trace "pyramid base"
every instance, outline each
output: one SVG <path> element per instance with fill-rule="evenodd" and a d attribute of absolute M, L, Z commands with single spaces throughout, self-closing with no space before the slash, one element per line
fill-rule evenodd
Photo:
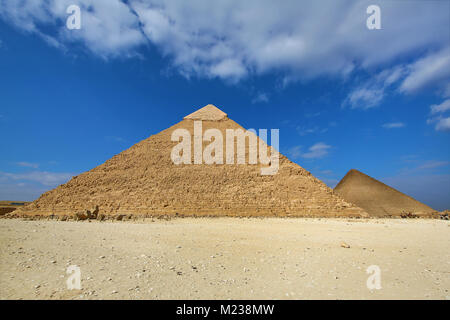
<path fill-rule="evenodd" d="M 362 211 L 358 208 L 346 208 L 339 210 L 326 210 L 319 208 L 310 208 L 306 209 L 292 208 L 283 210 L 265 209 L 243 209 L 239 210 L 229 209 L 200 209 L 196 210 L 192 209 L 155 209 L 140 209 L 128 210 L 124 209 L 117 212 L 110 212 L 100 209 L 97 214 L 91 216 L 90 211 L 86 210 L 73 210 L 55 209 L 51 211 L 29 211 L 21 209 L 9 214 L 5 215 L 6 218 L 10 217 L 40 219 L 45 219 L 52 218 L 60 220 L 84 220 L 93 219 L 116 220 L 121 220 L 126 217 L 130 218 L 149 218 L 168 217 L 172 218 L 181 217 L 275 217 L 287 218 L 285 217 L 337 218 L 341 217 L 346 218 L 367 218 L 368 214 Z"/>

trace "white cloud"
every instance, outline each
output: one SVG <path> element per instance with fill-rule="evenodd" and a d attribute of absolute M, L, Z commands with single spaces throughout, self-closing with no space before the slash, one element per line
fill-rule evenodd
<path fill-rule="evenodd" d="M 217 0 L 210 2 L 201 0 L 179 1 L 147 0 L 130 0 L 125 3 L 118 0 L 36 0 L 32 1 L 0 0 L 0 16 L 5 20 L 26 31 L 48 36 L 47 41 L 65 45 L 74 41 L 80 42 L 93 52 L 103 57 L 136 54 L 140 45 L 152 42 L 164 56 L 171 58 L 172 66 L 185 76 L 216 77 L 237 81 L 251 74 L 260 74 L 274 70 L 283 71 L 286 81 L 328 75 L 344 77 L 354 70 L 382 67 L 419 49 L 438 49 L 447 45 L 449 36 L 448 23 L 449 2 L 443 1 L 428 2 L 408 1 L 378 1 L 382 11 L 382 30 L 369 31 L 366 27 L 366 8 L 372 1 L 331 0 L 315 1 L 304 1 L 286 0 L 281 3 L 268 0 Z M 66 9 L 69 4 L 78 4 L 82 9 L 82 30 L 70 31 L 65 28 Z M 426 61 L 411 68 L 411 78 L 403 84 L 406 91 L 424 82 L 429 82 L 429 73 L 421 72 Z M 57 30 L 50 35 L 47 31 L 49 26 L 56 26 Z"/>
<path fill-rule="evenodd" d="M 446 117 L 448 118 L 439 118 L 436 123 L 435 128 L 438 131 L 450 131 L 450 117 Z"/>
<path fill-rule="evenodd" d="M 126 4 L 119 0 L 36 0 L 30 1 L 0 0 L 0 17 L 19 28 L 31 33 L 36 33 L 52 46 L 63 48 L 68 44 L 75 41 L 83 43 L 89 50 L 102 57 L 129 55 L 140 45 L 146 42 L 145 37 L 139 29 L 139 20 Z M 67 7 L 73 4 L 79 5 L 81 9 L 81 30 L 68 30 L 65 23 L 68 16 L 66 12 Z M 50 28 L 54 32 L 49 32 Z"/>
<path fill-rule="evenodd" d="M 328 131 L 328 128 L 319 128 L 318 126 L 310 127 L 297 126 L 296 129 L 300 136 L 304 136 L 309 134 L 320 133 L 324 133 Z"/>
<path fill-rule="evenodd" d="M 236 81 L 245 75 L 247 71 L 242 63 L 237 59 L 226 59 L 212 65 L 209 71 L 211 76 L 217 76 L 220 78 L 230 79 Z"/>
<path fill-rule="evenodd" d="M 307 152 L 302 152 L 302 150 L 301 146 L 295 146 L 288 150 L 288 155 L 293 159 L 297 159 L 301 158 L 308 159 L 316 159 L 325 157 L 329 153 L 329 149 L 331 149 L 331 146 L 326 144 L 322 142 L 318 142 L 309 148 Z"/>
<path fill-rule="evenodd" d="M 35 163 L 28 162 L 22 161 L 23 162 L 19 162 L 15 163 L 19 166 L 24 167 L 34 168 L 35 169 L 39 167 L 39 164 Z"/>
<path fill-rule="evenodd" d="M 290 70 L 288 76 L 292 78 L 307 78 L 325 74 L 344 76 L 360 65 L 365 68 L 388 62 L 418 47 L 427 47 L 445 44 L 447 40 L 442 33 L 448 22 L 448 16 L 440 10 L 447 10 L 447 4 L 423 4 L 414 2 L 394 3 L 385 0 L 382 4 L 384 21 L 389 32 L 369 32 L 365 25 L 366 16 L 365 11 L 369 2 L 335 1 L 308 2 L 284 1 L 282 5 L 273 1 L 216 1 L 210 4 L 197 0 L 186 2 L 145 1 L 135 0 L 130 2 L 144 25 L 143 29 L 150 40 L 159 46 L 164 53 L 172 57 L 175 65 L 185 72 L 202 76 L 214 76 L 215 67 L 224 61 L 234 60 L 239 72 L 229 72 L 234 76 L 243 77 L 250 73 L 262 73 L 273 69 Z M 228 76 L 227 73 L 216 73 L 218 77 Z"/>
<path fill-rule="evenodd" d="M 400 65 L 395 67 L 394 68 L 382 71 L 377 77 L 378 81 L 383 83 L 383 87 L 386 87 L 391 85 L 395 83 L 404 76 L 405 72 L 405 71 L 404 67 Z"/>
<path fill-rule="evenodd" d="M 39 183 L 44 186 L 56 186 L 66 182 L 74 175 L 70 173 L 55 173 L 43 171 L 32 171 L 34 172 L 20 173 L 12 173 L 0 172 L 0 177 L 2 181 L 12 181 L 21 182 L 26 181 L 35 182 Z"/>
<path fill-rule="evenodd" d="M 115 142 L 122 143 L 126 142 L 127 140 L 121 137 L 115 136 L 106 136 L 105 139 L 109 141 Z"/>
<path fill-rule="evenodd" d="M 0 182 L 0 199 L 5 200 L 28 201 L 32 201 L 38 198 L 44 192 L 48 191 L 48 188 L 44 187 L 35 186 L 30 184 L 24 183 L 10 183 L 12 182 L 4 183 Z"/>
<path fill-rule="evenodd" d="M 404 167 L 398 172 L 403 175 L 407 175 L 411 176 L 412 175 L 423 174 L 427 172 L 434 171 L 437 169 L 446 167 L 450 165 L 450 161 L 434 160 L 430 160 L 422 161 L 417 159 L 411 158 L 410 159 L 406 159 L 405 163 L 407 163 L 413 166 Z"/>
<path fill-rule="evenodd" d="M 308 149 L 308 152 L 303 154 L 302 157 L 305 158 L 310 159 L 321 158 L 325 157 L 328 153 L 331 146 L 321 142 L 315 144 Z"/>
<path fill-rule="evenodd" d="M 387 89 L 394 87 L 396 91 L 405 94 L 409 94 L 414 93 L 426 88 L 433 87 L 437 89 L 444 97 L 450 95 L 450 47 L 446 47 L 438 51 L 429 53 L 423 57 L 409 64 L 405 65 L 400 64 L 388 69 L 382 71 L 351 91 L 343 102 L 343 106 L 349 106 L 353 108 L 368 109 L 378 106 L 387 94 Z"/>
<path fill-rule="evenodd" d="M 438 131 L 450 131 L 450 117 L 443 117 L 442 114 L 450 110 L 450 99 L 448 99 L 438 105 L 431 105 L 430 107 L 430 111 L 431 115 L 433 115 L 431 118 L 427 119 L 427 124 L 435 124 L 435 130 Z"/>
<path fill-rule="evenodd" d="M 417 170 L 430 169 L 432 169 L 441 167 L 448 166 L 450 163 L 449 161 L 443 161 L 429 160 L 431 161 L 427 161 L 418 167 L 417 166 Z"/>
<path fill-rule="evenodd" d="M 399 89 L 401 92 L 410 93 L 432 86 L 438 85 L 439 86 L 450 83 L 450 48 L 448 47 L 437 52 L 432 53 L 418 60 L 407 67 L 408 71 L 408 76 L 403 81 Z"/>
<path fill-rule="evenodd" d="M 354 90 L 355 91 L 350 92 L 343 104 L 344 107 L 348 105 L 353 109 L 359 108 L 364 110 L 369 109 L 375 107 L 380 103 L 383 98 L 384 92 L 382 88 L 372 89 L 362 87 Z"/>
<path fill-rule="evenodd" d="M 393 85 L 405 75 L 405 66 L 399 65 L 385 70 L 371 77 L 362 84 L 351 91 L 350 92 L 342 104 L 343 107 L 349 106 L 353 109 L 361 109 L 365 110 L 376 107 L 379 105 L 386 95 L 386 89 Z"/>
<path fill-rule="evenodd" d="M 394 122 L 392 123 L 386 123 L 382 125 L 382 127 L 387 129 L 400 128 L 405 127 L 405 124 L 401 122 Z"/>
<path fill-rule="evenodd" d="M 450 99 L 445 100 L 445 101 L 438 105 L 432 105 L 430 106 L 431 112 L 431 114 L 434 114 L 444 112 L 450 110 Z"/>
<path fill-rule="evenodd" d="M 259 92 L 252 100 L 252 104 L 259 103 L 265 103 L 269 102 L 269 98 L 268 94 L 261 92 Z"/>

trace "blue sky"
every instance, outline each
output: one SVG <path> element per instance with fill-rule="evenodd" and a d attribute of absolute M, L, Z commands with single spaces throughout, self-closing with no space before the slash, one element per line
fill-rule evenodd
<path fill-rule="evenodd" d="M 30 1 L 0 0 L 0 150 L 0 199 L 31 200 L 76 174 L 89 170 L 130 146 L 182 120 L 184 116 L 209 103 L 217 106 L 245 128 L 280 128 L 280 151 L 332 187 L 352 168 L 358 169 L 440 210 L 450 206 L 450 1 L 333 1 L 313 2 L 284 1 L 282 6 L 276 1 L 214 1 L 214 5 L 203 1 L 122 1 L 116 0 Z M 378 4 L 381 9 L 381 30 L 368 30 L 366 9 L 369 4 Z M 81 30 L 66 29 L 67 8 L 72 3 L 81 7 Z"/>

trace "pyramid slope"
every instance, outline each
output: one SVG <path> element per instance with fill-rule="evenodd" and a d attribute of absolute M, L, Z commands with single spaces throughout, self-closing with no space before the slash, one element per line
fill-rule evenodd
<path fill-rule="evenodd" d="M 370 216 L 380 217 L 399 216 L 410 213 L 416 215 L 426 216 L 437 212 L 428 206 L 373 178 L 357 170 L 351 169 L 343 178 L 334 189 L 335 193 L 339 195 L 346 200 L 364 209 Z"/>
<path fill-rule="evenodd" d="M 278 174 L 263 177 L 260 173 L 261 165 L 237 164 L 233 165 L 223 164 L 174 165 L 170 157 L 171 151 L 176 142 L 171 142 L 171 135 L 174 130 L 181 128 L 189 130 L 193 136 L 194 121 L 190 118 L 184 120 L 165 130 L 144 140 L 115 156 L 101 165 L 72 179 L 68 182 L 44 194 L 40 198 L 21 210 L 23 214 L 40 215 L 71 215 L 78 211 L 87 210 L 99 206 L 100 213 L 108 215 L 129 214 L 150 216 L 167 215 L 206 216 L 368 216 L 363 210 L 335 195 L 332 190 L 301 167 L 281 155 Z M 202 121 L 204 131 L 211 128 L 219 129 L 224 135 L 226 129 L 243 129 L 235 122 L 227 118 L 211 121 Z"/>

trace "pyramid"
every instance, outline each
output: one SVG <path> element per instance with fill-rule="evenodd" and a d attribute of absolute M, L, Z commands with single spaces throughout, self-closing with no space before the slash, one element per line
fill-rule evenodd
<path fill-rule="evenodd" d="M 328 217 L 351 216 L 359 217 L 368 215 L 363 210 L 335 195 L 331 189 L 304 169 L 280 154 L 278 172 L 274 175 L 261 175 L 260 171 L 262 164 L 204 164 L 174 164 L 171 158 L 171 150 L 179 143 L 171 140 L 172 133 L 177 129 L 187 129 L 193 138 L 194 122 L 201 120 L 204 133 L 207 129 L 217 128 L 225 137 L 227 129 L 244 129 L 230 118 L 226 114 L 211 104 L 185 117 L 181 122 L 138 143 L 91 170 L 74 177 L 68 182 L 44 194 L 38 199 L 18 212 L 24 215 L 55 216 L 72 215 L 77 212 L 98 207 L 99 214 L 109 215 L 178 216 L 321 216 Z M 249 149 L 247 142 L 245 152 L 248 158 Z M 211 142 L 203 142 L 204 149 Z"/>
<path fill-rule="evenodd" d="M 343 178 L 334 189 L 335 193 L 339 195 L 346 200 L 364 209 L 370 216 L 379 217 L 404 216 L 432 216 L 436 211 L 428 206 L 373 178 L 357 170 L 352 169 Z"/>

